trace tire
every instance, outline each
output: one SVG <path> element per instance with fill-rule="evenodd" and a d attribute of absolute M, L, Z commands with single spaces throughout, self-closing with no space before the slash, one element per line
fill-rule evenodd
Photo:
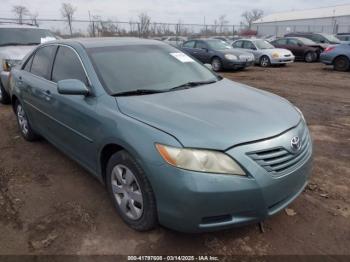
<path fill-rule="evenodd" d="M 334 67 L 334 70 L 344 72 L 349 70 L 350 68 L 350 61 L 347 57 L 343 56 L 340 56 L 336 58 L 333 63 Z"/>
<path fill-rule="evenodd" d="M 261 67 L 267 67 L 271 65 L 271 62 L 269 57 L 264 55 L 264 57 L 263 55 L 260 59 L 260 62 L 259 63 Z"/>
<path fill-rule="evenodd" d="M 156 203 L 152 188 L 143 170 L 133 157 L 125 151 L 120 151 L 112 155 L 108 163 L 106 173 L 106 183 L 109 194 L 118 213 L 125 223 L 132 228 L 138 231 L 147 231 L 157 227 L 158 221 Z"/>
<path fill-rule="evenodd" d="M 5 104 L 9 104 L 11 101 L 9 94 L 8 94 L 0 82 L 0 103 Z"/>
<path fill-rule="evenodd" d="M 221 58 L 215 57 L 211 60 L 213 61 L 211 63 L 213 71 L 218 72 L 222 70 L 222 61 L 219 59 Z"/>
<path fill-rule="evenodd" d="M 311 63 L 315 61 L 316 61 L 317 57 L 317 54 L 314 52 L 307 52 L 304 56 L 304 61 L 307 63 Z"/>
<path fill-rule="evenodd" d="M 18 126 L 22 136 L 23 136 L 24 139 L 31 142 L 37 140 L 39 137 L 33 130 L 28 119 L 23 107 L 19 101 L 17 101 L 15 105 L 15 109 Z"/>

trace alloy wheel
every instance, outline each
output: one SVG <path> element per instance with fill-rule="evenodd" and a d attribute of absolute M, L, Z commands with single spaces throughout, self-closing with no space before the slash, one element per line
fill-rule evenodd
<path fill-rule="evenodd" d="M 217 72 L 218 71 L 221 69 L 221 61 L 219 59 L 215 58 L 214 60 L 213 58 L 212 65 L 213 70 Z"/>
<path fill-rule="evenodd" d="M 143 213 L 143 207 L 144 207 L 142 194 L 141 189 L 134 173 L 127 167 L 123 165 L 117 165 L 112 169 L 111 182 L 112 186 L 113 194 L 120 209 L 126 216 L 133 220 L 137 220 L 140 219 Z"/>
<path fill-rule="evenodd" d="M 310 63 L 314 61 L 314 57 L 315 57 L 314 53 L 310 52 L 306 54 L 305 59 L 306 62 Z"/>
<path fill-rule="evenodd" d="M 343 57 L 339 57 L 335 60 L 334 64 L 335 70 L 340 71 L 345 71 L 349 70 L 350 66 L 350 62 L 347 58 Z"/>
<path fill-rule="evenodd" d="M 22 106 L 19 104 L 17 107 L 17 115 L 18 121 L 21 131 L 24 135 L 27 135 L 29 130 L 28 127 L 28 121 L 25 113 Z"/>
<path fill-rule="evenodd" d="M 267 67 L 268 66 L 270 62 L 269 63 L 269 58 L 267 57 L 263 57 L 262 56 L 261 61 L 260 63 L 262 67 Z"/>
<path fill-rule="evenodd" d="M 2 100 L 2 94 L 3 96 L 2 92 L 2 88 L 0 86 L 0 100 Z"/>

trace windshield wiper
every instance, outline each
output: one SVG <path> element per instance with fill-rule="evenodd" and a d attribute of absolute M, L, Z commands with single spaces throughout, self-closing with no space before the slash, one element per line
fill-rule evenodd
<path fill-rule="evenodd" d="M 160 93 L 168 92 L 168 90 L 164 90 L 146 89 L 136 89 L 138 90 L 127 91 L 116 93 L 111 95 L 114 96 L 131 96 L 142 95 L 146 95 Z"/>
<path fill-rule="evenodd" d="M 187 89 L 203 85 L 212 84 L 217 82 L 217 80 L 213 80 L 209 81 L 204 81 L 192 82 L 188 82 L 184 84 L 174 87 L 170 89 L 169 90 L 169 91 L 173 91 L 178 90 Z"/>

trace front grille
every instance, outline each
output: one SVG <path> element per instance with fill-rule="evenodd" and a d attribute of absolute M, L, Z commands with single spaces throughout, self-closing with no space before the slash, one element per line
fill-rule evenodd
<path fill-rule="evenodd" d="M 310 139 L 309 134 L 307 128 L 305 128 L 302 137 L 302 145 L 300 149 L 297 153 L 293 153 L 289 151 L 283 147 L 278 147 L 260 151 L 248 153 L 249 156 L 257 163 L 267 171 L 273 175 L 282 175 L 282 174 L 292 170 L 310 156 L 311 152 L 310 147 Z"/>
<path fill-rule="evenodd" d="M 283 55 L 286 57 L 291 57 L 291 54 L 285 54 L 287 55 Z"/>

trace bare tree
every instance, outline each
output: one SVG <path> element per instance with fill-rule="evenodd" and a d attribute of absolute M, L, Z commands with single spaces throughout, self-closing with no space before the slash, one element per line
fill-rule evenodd
<path fill-rule="evenodd" d="M 18 20 L 18 23 L 21 24 L 23 23 L 23 20 L 24 16 L 29 15 L 29 11 L 27 7 L 20 5 L 15 5 L 17 6 L 13 6 L 12 11 L 15 15 Z"/>
<path fill-rule="evenodd" d="M 76 10 L 77 10 L 76 7 L 75 7 L 69 3 L 62 3 L 61 11 L 62 17 L 66 19 L 70 30 L 70 34 L 71 36 L 73 35 L 72 28 L 72 24 L 73 16 Z"/>
<path fill-rule="evenodd" d="M 228 22 L 227 18 L 226 20 L 226 15 L 222 15 L 218 18 L 219 32 L 222 33 L 224 32 L 225 26 L 227 26 Z"/>
<path fill-rule="evenodd" d="M 249 29 L 251 29 L 252 25 L 253 22 L 263 17 L 264 13 L 264 11 L 260 9 L 253 9 L 249 11 L 245 11 L 241 16 L 243 19 L 242 24 Z"/>
<path fill-rule="evenodd" d="M 150 26 L 151 19 L 146 13 L 142 13 L 138 16 L 139 18 L 138 26 L 139 36 L 142 37 L 148 37 Z"/>

